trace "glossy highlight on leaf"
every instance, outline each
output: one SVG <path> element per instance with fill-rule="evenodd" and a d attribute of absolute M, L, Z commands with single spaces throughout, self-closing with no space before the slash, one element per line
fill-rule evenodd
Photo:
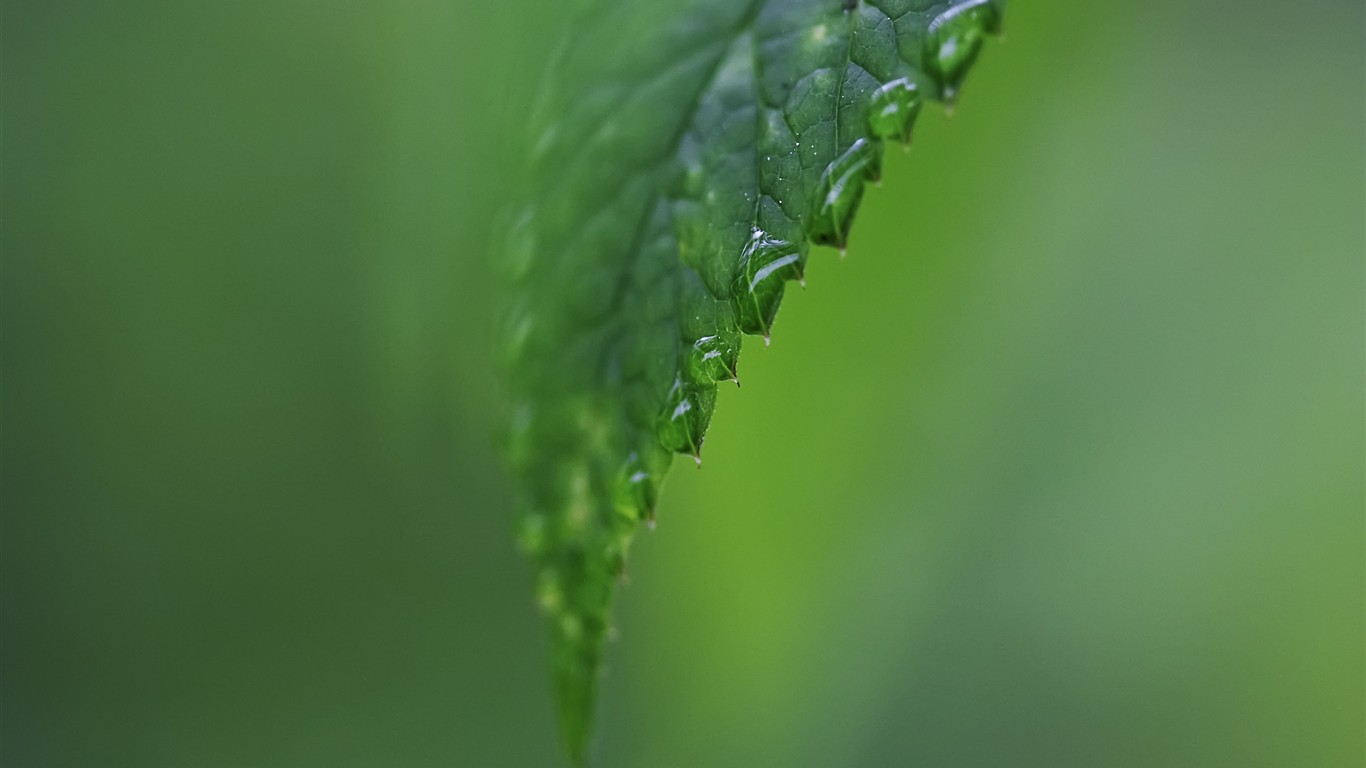
<path fill-rule="evenodd" d="M 518 541 L 536 568 L 536 598 L 549 627 L 554 685 L 564 741 L 572 763 L 585 763 L 614 587 L 625 578 L 630 541 L 641 523 L 652 523 L 662 482 L 675 453 L 699 458 L 720 382 L 737 381 L 742 335 L 771 335 L 787 282 L 803 279 L 810 243 L 845 246 L 867 181 L 878 179 L 884 140 L 907 141 L 924 99 L 953 99 L 987 35 L 1000 29 L 1000 0 L 682 0 L 668 3 L 600 0 L 586 4 L 550 65 L 527 143 L 531 163 L 520 206 L 509 220 L 502 263 L 508 286 L 499 345 L 510 398 L 506 452 L 517 481 Z"/>

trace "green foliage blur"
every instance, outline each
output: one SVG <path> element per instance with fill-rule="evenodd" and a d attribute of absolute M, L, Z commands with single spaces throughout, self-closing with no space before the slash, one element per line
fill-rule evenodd
<path fill-rule="evenodd" d="M 1092 2 L 1012 3 L 1005 42 L 989 44 L 953 119 L 927 109 L 910 154 L 889 153 L 882 187 L 867 194 L 846 262 L 827 249 L 813 253 L 806 291 L 790 290 L 769 348 L 747 342 L 739 389 L 723 391 L 700 471 L 676 465 L 653 533 L 636 544 L 603 696 L 597 764 L 627 768 L 970 766 L 1361 766 L 1366 629 L 1363 257 L 1366 253 L 1366 20 L 1361 3 Z M 568 12 L 561 3 L 299 0 L 188 3 L 3 0 L 0 49 L 0 766 L 35 767 L 555 766 L 559 760 L 543 642 L 527 568 L 512 547 L 507 483 L 496 450 L 497 383 L 489 361 L 491 222 L 508 196 L 535 80 Z"/>

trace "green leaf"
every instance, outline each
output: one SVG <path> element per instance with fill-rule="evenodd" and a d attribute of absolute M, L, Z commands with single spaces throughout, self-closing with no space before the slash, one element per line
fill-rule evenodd
<path fill-rule="evenodd" d="M 548 81 L 531 122 L 531 181 L 509 229 L 505 266 L 511 287 L 500 343 L 512 398 L 507 451 L 518 480 L 519 543 L 536 564 L 537 599 L 550 624 L 555 688 L 566 748 L 575 764 L 584 762 L 613 588 L 625 576 L 627 549 L 640 522 L 652 522 L 661 484 L 676 452 L 699 457 L 720 383 L 736 379 L 742 334 L 770 335 L 787 282 L 802 279 L 810 243 L 844 246 L 866 181 L 878 179 L 884 141 L 907 141 L 923 100 L 952 101 L 986 36 L 999 28 L 1002 3 L 996 0 L 798 0 L 602 1 L 587 6 L 550 64 Z"/>

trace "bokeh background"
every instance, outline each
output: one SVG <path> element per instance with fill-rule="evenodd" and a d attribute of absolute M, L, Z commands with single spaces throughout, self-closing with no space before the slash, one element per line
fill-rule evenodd
<path fill-rule="evenodd" d="M 674 768 L 748 766 L 1362 766 L 1364 753 L 1366 268 L 1366 20 L 1361 2 L 1020 2 L 1009 8 L 1007 41 L 989 46 L 953 119 L 927 109 L 911 154 L 889 153 L 883 188 L 869 191 L 847 261 L 815 252 L 806 291 L 790 291 L 769 349 L 747 344 L 741 390 L 723 390 L 702 471 L 676 466 L 654 532 L 637 543 L 600 711 L 599 766 Z M 528 98 L 567 11 L 555 2 L 249 0 L 199 3 L 2 0 L 0 443 L 0 765 L 24 767 L 556 766 L 559 756 L 529 572 L 511 546 L 507 483 L 494 445 L 498 387 L 489 366 L 489 227 L 508 191 Z"/>

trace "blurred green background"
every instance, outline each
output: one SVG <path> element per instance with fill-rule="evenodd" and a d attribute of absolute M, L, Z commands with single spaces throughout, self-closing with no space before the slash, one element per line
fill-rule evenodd
<path fill-rule="evenodd" d="M 621 594 L 596 752 L 601 766 L 1362 766 L 1366 719 L 1364 313 L 1366 234 L 1366 20 L 1361 2 L 1092 2 L 1012 3 L 1006 42 L 989 46 L 953 119 L 927 110 L 911 154 L 889 153 L 883 188 L 868 193 L 847 261 L 814 253 L 806 292 L 790 291 L 770 350 L 748 343 L 741 390 L 724 390 L 702 471 L 676 467 L 654 532 L 633 550 L 633 585 Z M 506 481 L 494 445 L 497 385 L 486 358 L 491 296 L 487 226 L 507 194 L 527 101 L 566 11 L 554 2 L 248 0 L 230 3 L 4 1 L 0 143 L 0 472 L 0 765 L 27 766 L 555 766 L 559 756 L 528 569 L 512 549 Z"/>

